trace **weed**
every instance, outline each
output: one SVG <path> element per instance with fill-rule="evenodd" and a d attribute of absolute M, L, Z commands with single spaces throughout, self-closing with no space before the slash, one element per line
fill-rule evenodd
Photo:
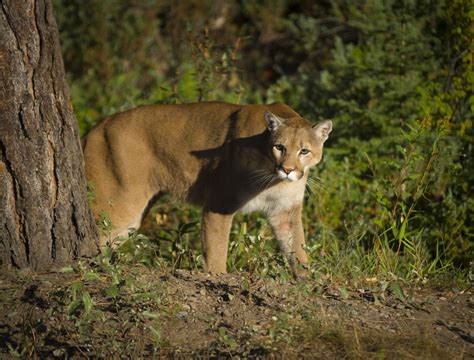
<path fill-rule="evenodd" d="M 261 217 L 255 216 L 245 216 L 243 221 L 236 220 L 231 232 L 227 266 L 229 270 L 248 271 L 250 276 L 257 274 L 262 277 L 269 276 L 285 281 L 291 278 L 288 264 L 285 257 L 276 247 L 273 235 L 269 226 Z"/>
<path fill-rule="evenodd" d="M 110 236 L 112 231 L 115 227 L 112 222 L 109 216 L 106 212 L 102 210 L 99 214 L 99 217 L 97 221 L 97 225 L 99 229 L 101 235 L 104 235 L 108 237 L 110 243 L 113 239 L 110 238 Z"/>

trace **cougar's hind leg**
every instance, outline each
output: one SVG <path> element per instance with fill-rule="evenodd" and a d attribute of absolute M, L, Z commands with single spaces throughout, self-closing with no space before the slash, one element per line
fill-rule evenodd
<path fill-rule="evenodd" d="M 107 201 L 99 212 L 99 222 L 104 222 L 98 224 L 101 232 L 100 241 L 100 246 L 103 247 L 107 245 L 114 245 L 114 239 L 119 236 L 127 237 L 132 228 L 137 230 L 140 226 L 144 216 L 149 208 L 150 199 L 145 197 L 138 197 L 133 194 L 122 192 Z M 110 221 L 110 225 L 105 222 Z"/>

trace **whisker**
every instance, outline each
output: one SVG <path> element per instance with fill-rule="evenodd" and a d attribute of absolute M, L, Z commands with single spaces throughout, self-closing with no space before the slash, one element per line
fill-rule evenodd
<path fill-rule="evenodd" d="M 317 181 L 316 179 L 309 177 L 308 178 L 307 185 L 309 185 L 313 193 L 317 191 L 315 190 L 319 190 L 325 193 L 329 193 L 328 192 L 325 185 L 321 182 L 323 181 Z"/>
<path fill-rule="evenodd" d="M 249 175 L 249 179 L 251 179 L 259 177 L 263 175 L 267 175 L 268 173 L 268 171 L 263 169 L 259 169 L 252 171 Z"/>
<path fill-rule="evenodd" d="M 255 186 L 261 189 L 266 190 L 271 184 L 275 178 L 275 175 L 271 172 L 266 169 L 257 169 L 250 172 L 247 178 L 249 185 Z"/>
<path fill-rule="evenodd" d="M 265 186 L 265 185 L 268 180 L 269 175 L 268 174 L 264 174 L 254 179 L 254 181 L 252 181 L 252 184 L 256 185 L 257 187 L 261 187 Z"/>
<path fill-rule="evenodd" d="M 314 193 L 311 187 L 307 182 L 305 185 L 305 189 L 307 190 L 310 195 L 313 195 Z"/>
<path fill-rule="evenodd" d="M 314 182 L 316 182 L 322 184 L 324 183 L 324 179 L 321 178 L 316 176 L 308 176 L 308 179 Z"/>
<path fill-rule="evenodd" d="M 310 174 L 308 177 L 309 178 L 316 181 L 323 182 L 324 182 L 324 179 L 320 177 L 313 175 Z"/>
<path fill-rule="evenodd" d="M 258 187 L 259 188 L 263 188 L 263 191 L 267 189 L 271 184 L 274 179 L 274 175 L 270 173 L 266 172 L 257 177 L 256 176 L 252 182 L 252 184 Z"/>
<path fill-rule="evenodd" d="M 269 174 L 256 174 L 252 176 L 250 176 L 249 175 L 248 180 L 254 180 L 259 179 L 268 175 Z"/>

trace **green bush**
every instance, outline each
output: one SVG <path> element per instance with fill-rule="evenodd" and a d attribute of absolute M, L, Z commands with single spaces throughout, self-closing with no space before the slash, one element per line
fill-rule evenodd
<path fill-rule="evenodd" d="M 269 99 L 285 100 L 313 119 L 332 117 L 335 129 L 324 163 L 317 171 L 319 177 L 326 180 L 317 196 L 309 198 L 308 234 L 315 234 L 320 226 L 327 254 L 337 245 L 349 252 L 363 248 L 366 255 L 385 246 L 399 255 L 408 256 L 409 267 L 400 273 L 421 275 L 453 260 L 458 265 L 467 266 L 474 256 L 472 224 L 472 176 L 466 166 L 471 161 L 472 141 L 472 51 L 465 35 L 472 31 L 472 12 L 467 11 L 467 2 L 435 3 L 427 1 L 366 1 L 362 7 L 348 6 L 351 13 L 348 23 L 357 35 L 357 42 L 345 42 L 338 36 L 331 51 L 331 61 L 323 70 L 305 63 L 294 75 L 283 77 L 267 91 Z M 310 21 L 313 33 L 318 33 L 319 23 Z M 466 64 L 452 65 L 460 55 Z M 449 50 L 456 43 L 458 48 Z"/>

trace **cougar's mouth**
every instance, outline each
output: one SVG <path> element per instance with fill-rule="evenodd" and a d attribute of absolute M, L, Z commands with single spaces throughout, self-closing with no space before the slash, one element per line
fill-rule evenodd
<path fill-rule="evenodd" d="M 289 169 L 282 166 L 278 166 L 276 170 L 277 176 L 279 179 L 289 181 L 291 182 L 300 180 L 304 174 L 300 173 L 297 169 Z"/>

